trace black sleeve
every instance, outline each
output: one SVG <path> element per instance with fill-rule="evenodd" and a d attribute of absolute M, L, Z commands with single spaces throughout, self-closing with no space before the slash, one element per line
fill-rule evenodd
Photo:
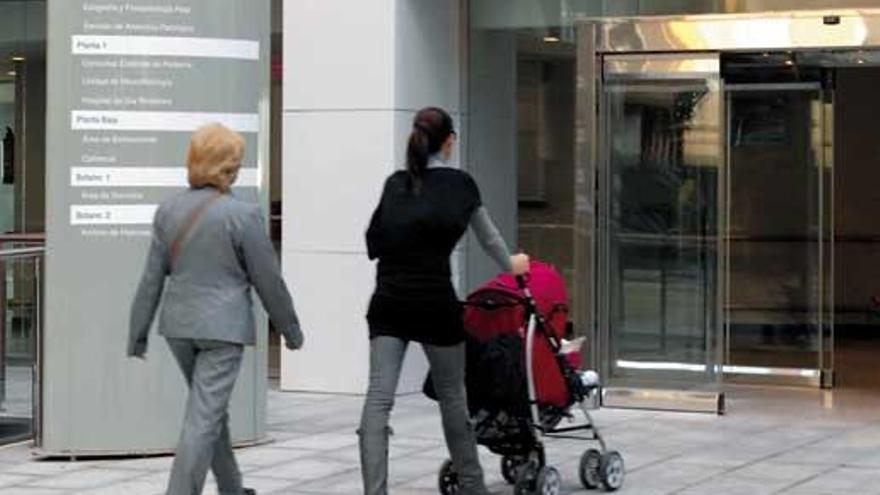
<path fill-rule="evenodd" d="M 373 213 L 366 234 L 366 241 L 368 257 L 371 261 L 378 257 L 381 243 L 380 228 L 381 208 L 382 206 L 381 199 Z"/>
<path fill-rule="evenodd" d="M 381 224 L 382 210 L 389 187 L 389 183 L 391 180 L 391 176 L 385 182 L 380 200 L 373 213 L 366 233 L 366 241 L 368 257 L 371 260 L 378 258 L 382 249 L 382 231 Z"/>
<path fill-rule="evenodd" d="M 480 191 L 476 182 L 470 174 L 463 172 L 467 194 L 466 198 L 467 198 L 466 204 L 468 205 L 467 210 L 467 215 L 469 219 L 475 211 L 483 205 Z"/>

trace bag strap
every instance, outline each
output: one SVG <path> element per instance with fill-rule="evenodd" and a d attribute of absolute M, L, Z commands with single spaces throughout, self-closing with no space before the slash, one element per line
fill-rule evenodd
<path fill-rule="evenodd" d="M 204 212 L 213 202 L 220 198 L 222 194 L 218 191 L 200 203 L 187 217 L 170 246 L 170 263 L 173 268 L 179 256 L 183 242 Z"/>

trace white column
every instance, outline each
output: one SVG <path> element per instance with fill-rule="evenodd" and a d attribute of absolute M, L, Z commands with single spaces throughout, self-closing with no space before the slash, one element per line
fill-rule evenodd
<path fill-rule="evenodd" d="M 365 318 L 367 305 L 374 286 L 374 265 L 367 258 L 363 235 L 386 177 L 401 164 L 414 110 L 427 105 L 440 105 L 459 115 L 460 16 L 458 2 L 424 2 L 420 0 L 306 0 L 284 3 L 283 237 L 282 262 L 286 280 L 290 283 L 306 336 L 306 347 L 300 352 L 281 351 L 281 389 L 363 394 L 368 379 L 368 333 Z M 421 350 L 411 349 L 401 378 L 402 393 L 419 389 L 427 368 Z"/>

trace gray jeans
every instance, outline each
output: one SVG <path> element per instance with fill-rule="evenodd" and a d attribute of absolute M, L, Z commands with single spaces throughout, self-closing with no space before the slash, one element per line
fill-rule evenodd
<path fill-rule="evenodd" d="M 183 426 L 175 453 L 167 491 L 167 495 L 201 495 L 209 466 L 214 474 L 220 495 L 239 495 L 243 493 L 241 474 L 233 453 L 228 426 L 228 404 L 239 369 L 243 353 L 243 345 L 218 341 L 168 338 L 168 344 L 182 371 L 189 387 L 189 392 Z"/>
<path fill-rule="evenodd" d="M 370 367 L 369 386 L 362 414 L 359 432 L 361 464 L 365 495 L 387 495 L 389 418 L 407 345 L 406 341 L 394 337 L 380 336 L 372 339 L 370 343 Z M 483 495 L 488 493 L 484 483 L 483 472 L 479 462 L 475 437 L 468 413 L 464 383 L 465 359 L 464 343 L 456 346 L 422 345 L 431 366 L 431 375 L 439 402 L 445 439 L 450 455 L 459 477 L 460 495 Z"/>

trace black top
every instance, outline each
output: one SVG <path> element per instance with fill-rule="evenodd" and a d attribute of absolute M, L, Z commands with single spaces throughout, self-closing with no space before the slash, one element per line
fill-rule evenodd
<path fill-rule="evenodd" d="M 462 309 L 451 282 L 450 255 L 465 231 L 475 210 L 482 204 L 476 182 L 465 172 L 445 167 L 428 169 L 424 172 L 418 193 L 410 189 L 407 171 L 398 171 L 387 179 L 380 202 L 372 217 L 366 236 L 369 258 L 378 260 L 376 286 L 367 315 L 371 337 L 386 335 L 436 345 L 453 345 L 463 341 Z"/>

